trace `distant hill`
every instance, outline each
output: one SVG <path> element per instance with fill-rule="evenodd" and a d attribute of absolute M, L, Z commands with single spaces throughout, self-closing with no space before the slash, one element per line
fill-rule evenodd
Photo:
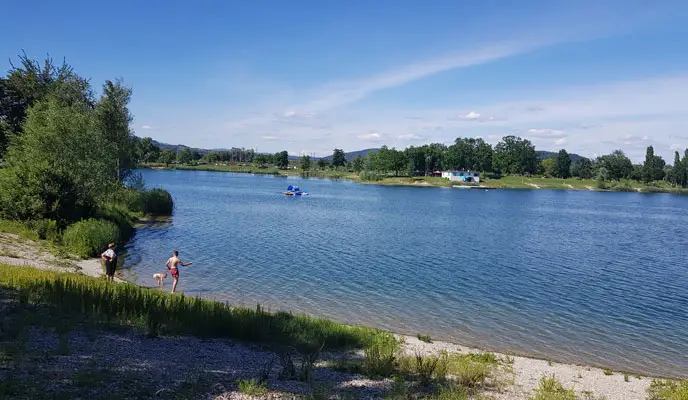
<path fill-rule="evenodd" d="M 368 148 L 370 149 L 366 149 L 357 151 L 349 152 L 345 152 L 345 157 L 348 162 L 352 161 L 358 157 L 360 156 L 363 157 L 367 156 L 369 153 L 379 151 L 379 148 Z M 330 161 L 332 160 L 332 155 L 328 155 L 330 156 L 324 157 L 324 158 Z"/>

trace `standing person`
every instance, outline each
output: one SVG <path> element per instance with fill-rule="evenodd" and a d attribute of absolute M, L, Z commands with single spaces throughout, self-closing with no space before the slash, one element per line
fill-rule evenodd
<path fill-rule="evenodd" d="M 109 283 L 114 281 L 114 275 L 117 264 L 117 255 L 115 251 L 115 243 L 110 243 L 107 250 L 101 254 L 101 258 L 105 264 L 106 275 L 106 279 Z"/>
<path fill-rule="evenodd" d="M 167 260 L 166 267 L 170 272 L 173 278 L 172 293 L 175 293 L 176 287 L 178 283 L 179 275 L 179 271 L 178 266 L 182 266 L 184 267 L 192 265 L 192 262 L 184 263 L 179 259 L 177 250 L 175 250 L 172 257 Z"/>

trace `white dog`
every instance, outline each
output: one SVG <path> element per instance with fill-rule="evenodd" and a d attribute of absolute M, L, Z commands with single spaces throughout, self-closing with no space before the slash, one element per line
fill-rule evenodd
<path fill-rule="evenodd" d="M 167 277 L 167 273 L 155 273 L 157 274 L 153 274 L 153 278 L 156 279 L 157 283 L 159 288 L 162 288 L 164 285 L 164 281 Z"/>

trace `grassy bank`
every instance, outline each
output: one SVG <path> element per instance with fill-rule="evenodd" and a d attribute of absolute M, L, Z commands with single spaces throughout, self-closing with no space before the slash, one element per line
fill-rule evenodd
<path fill-rule="evenodd" d="M 129 284 L 111 284 L 99 279 L 73 274 L 39 270 L 28 267 L 17 267 L 0 264 L 0 286 L 18 291 L 22 303 L 33 304 L 48 304 L 55 307 L 61 312 L 82 314 L 91 318 L 106 321 L 115 321 L 144 329 L 150 337 L 160 334 L 187 334 L 211 338 L 229 338 L 270 345 L 335 349 L 340 348 L 362 348 L 374 340 L 392 336 L 373 329 L 341 325 L 328 320 L 283 312 L 271 313 L 263 310 L 259 307 L 255 309 L 239 308 L 215 301 L 173 295 Z"/>
<path fill-rule="evenodd" d="M 611 191 L 622 191 L 648 193 L 688 194 L 688 189 L 675 187 L 664 181 L 645 184 L 637 181 L 625 180 L 617 182 L 601 182 L 591 179 L 563 179 L 532 176 L 527 177 L 515 176 L 503 176 L 498 178 L 484 177 L 479 186 L 498 189 L 547 189 L 570 190 Z M 406 177 L 375 175 L 375 179 L 363 179 L 357 173 L 346 171 L 303 171 L 299 169 L 291 169 L 283 170 L 275 168 L 260 168 L 255 166 L 227 165 L 171 165 L 167 166 L 155 164 L 140 166 L 144 168 L 161 168 L 170 169 L 259 174 L 292 177 L 307 177 L 329 179 L 344 179 L 366 184 L 397 186 L 451 187 L 455 184 L 444 178 L 434 177 Z"/>

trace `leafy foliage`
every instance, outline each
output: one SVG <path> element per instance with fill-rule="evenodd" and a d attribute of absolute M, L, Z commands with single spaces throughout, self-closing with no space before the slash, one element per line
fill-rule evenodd
<path fill-rule="evenodd" d="M 311 166 L 311 160 L 310 156 L 306 155 L 305 155 L 301 158 L 300 162 L 300 166 L 303 171 L 307 171 L 310 170 Z"/>
<path fill-rule="evenodd" d="M 108 243 L 118 241 L 120 233 L 118 227 L 113 222 L 94 219 L 89 219 L 81 221 L 69 226 L 65 231 L 63 237 L 63 242 L 68 250 L 84 258 L 97 255 L 106 248 Z"/>
<path fill-rule="evenodd" d="M 344 151 L 341 149 L 334 149 L 333 155 L 332 158 L 332 166 L 336 168 L 338 167 L 342 167 L 346 165 L 346 160 Z"/>

